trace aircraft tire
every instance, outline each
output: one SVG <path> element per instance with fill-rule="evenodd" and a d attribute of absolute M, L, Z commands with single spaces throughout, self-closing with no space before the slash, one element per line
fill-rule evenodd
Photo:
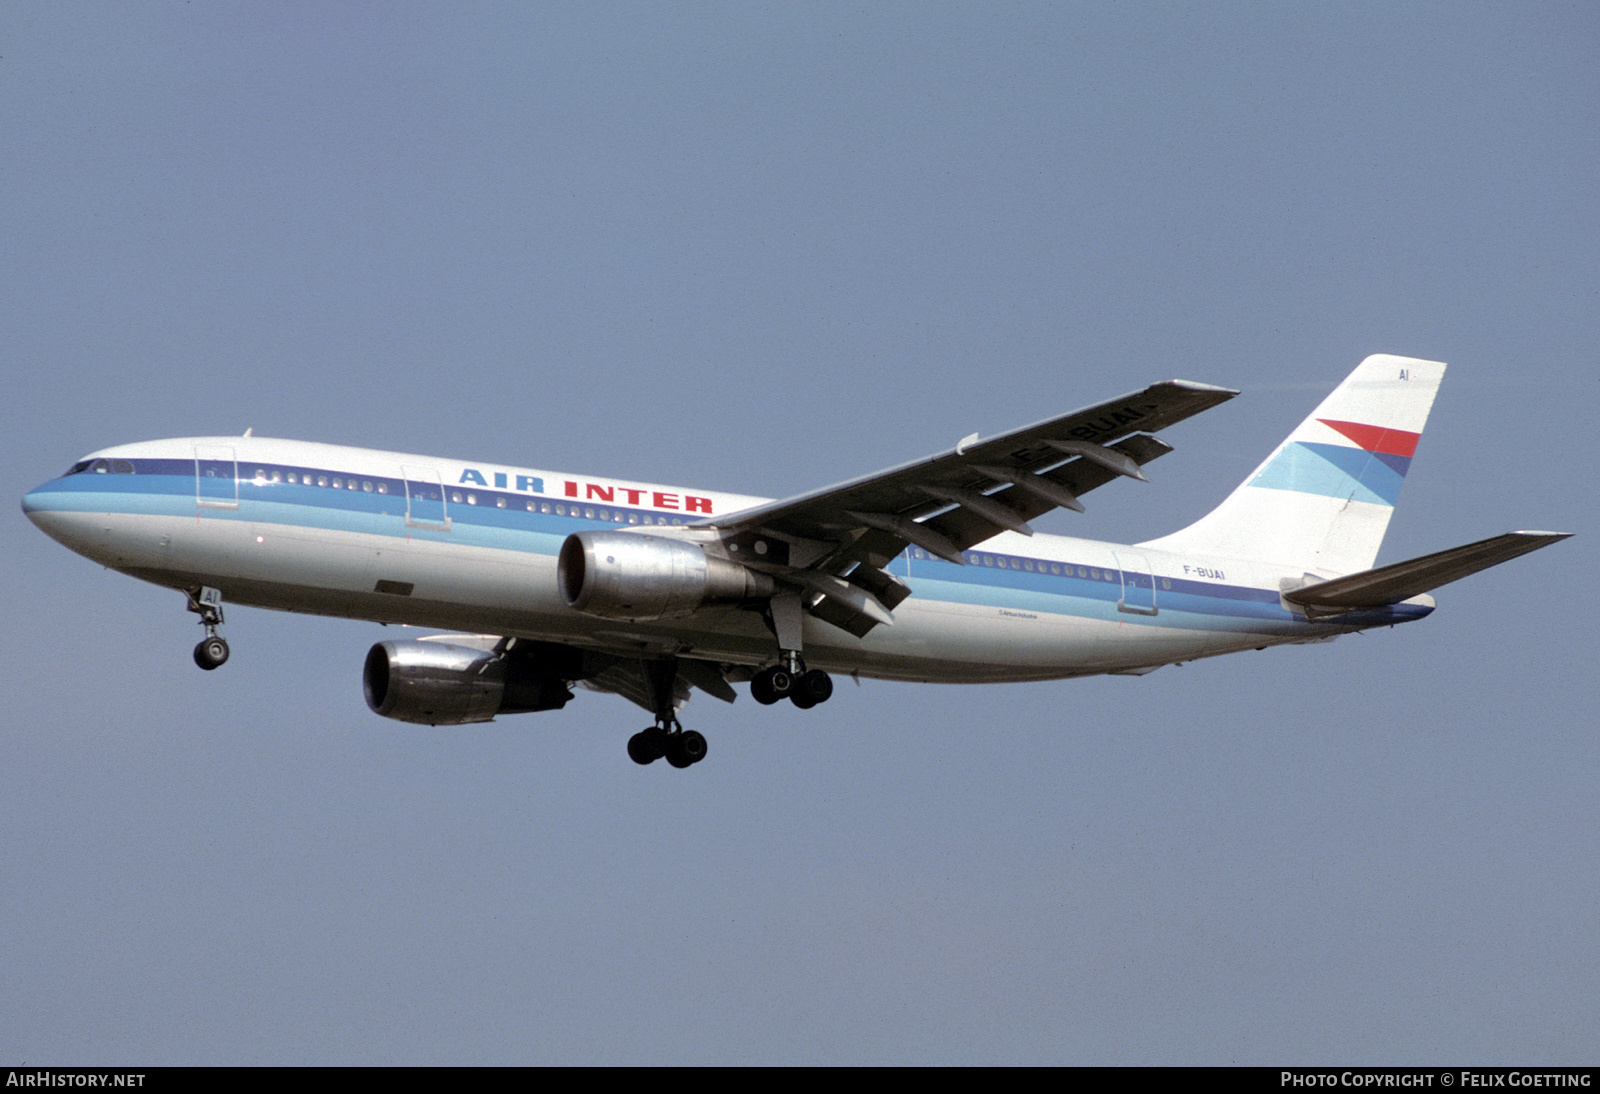
<path fill-rule="evenodd" d="M 796 680 L 795 695 L 805 694 L 813 706 L 827 701 L 833 694 L 834 686 L 829 674 L 819 669 L 813 669 L 803 674 Z"/>
<path fill-rule="evenodd" d="M 662 757 L 665 750 L 664 743 L 660 739 L 662 735 L 659 729 L 652 727 L 630 737 L 627 746 L 628 755 L 636 764 L 647 765 Z"/>
<path fill-rule="evenodd" d="M 227 642 L 220 637 L 212 636 L 201 641 L 194 649 L 194 659 L 197 666 L 204 670 L 209 671 L 216 669 L 228 660 L 230 652 Z"/>
<path fill-rule="evenodd" d="M 706 738 L 699 732 L 690 730 L 684 732 L 679 736 L 677 744 L 678 750 L 688 759 L 690 764 L 698 763 L 705 758 L 708 748 Z"/>
<path fill-rule="evenodd" d="M 665 752 L 668 763 L 679 769 L 690 767 L 704 758 L 707 750 L 707 743 L 703 735 L 695 731 L 685 731 L 673 735 L 668 741 Z"/>
<path fill-rule="evenodd" d="M 751 681 L 751 693 L 758 703 L 765 705 L 771 705 L 793 692 L 795 678 L 787 670 L 779 666 L 772 666 L 755 674 Z"/>

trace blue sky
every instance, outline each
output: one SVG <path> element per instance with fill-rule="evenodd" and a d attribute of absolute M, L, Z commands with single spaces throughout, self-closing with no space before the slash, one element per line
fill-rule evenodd
<path fill-rule="evenodd" d="M 198 673 L 182 597 L 98 568 L 50 543 L 15 510 L 0 532 L 8 572 L 0 866 L 0 1059 L 37 1064 L 608 1062 L 1593 1063 L 1600 978 L 1594 547 L 1600 21 L 1586 4 L 1168 5 L 156 5 L 8 5 L 0 15 L 0 356 L 6 372 L 4 479 L 14 499 L 88 451 L 127 440 L 245 431 L 777 496 L 838 481 L 1174 376 L 1243 389 L 1236 400 L 1171 430 L 1151 484 L 1112 483 L 1048 529 L 1127 543 L 1176 529 L 1215 505 L 1364 355 L 1387 351 L 1451 363 L 1379 561 L 1393 561 L 1520 527 L 1578 532 L 1574 539 L 1439 592 L 1440 610 L 1417 626 L 1114 678 L 997 688 L 848 683 L 816 712 L 696 701 L 684 718 L 711 738 L 711 757 L 688 773 L 628 763 L 622 744 L 646 719 L 622 699 L 582 693 L 565 711 L 446 731 L 388 723 L 366 711 L 357 676 L 376 625 L 235 609 L 225 670 Z"/>

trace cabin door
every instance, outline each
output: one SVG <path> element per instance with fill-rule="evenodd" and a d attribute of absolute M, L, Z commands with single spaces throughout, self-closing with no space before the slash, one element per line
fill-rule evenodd
<path fill-rule="evenodd" d="M 196 489 L 197 508 L 238 509 L 239 503 L 236 453 L 232 446 L 210 445 L 195 445 Z"/>

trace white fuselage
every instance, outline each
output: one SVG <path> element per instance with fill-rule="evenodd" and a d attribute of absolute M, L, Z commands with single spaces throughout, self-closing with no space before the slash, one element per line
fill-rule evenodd
<path fill-rule="evenodd" d="M 773 660 L 776 641 L 759 613 L 738 608 L 707 609 L 686 618 L 644 623 L 597 618 L 567 607 L 558 591 L 555 560 L 568 534 L 598 528 L 667 535 L 765 501 L 755 497 L 304 442 L 211 436 L 106 448 L 28 495 L 23 504 L 33 522 L 72 550 L 133 576 L 178 589 L 215 586 L 228 603 L 564 643 L 639 656 L 674 654 L 753 667 Z M 913 592 L 893 613 L 893 622 L 859 638 L 812 617 L 805 618 L 805 659 L 823 669 L 892 679 L 961 682 L 1043 679 L 1132 670 L 1271 644 L 1307 641 L 1427 614 L 1427 605 L 1407 604 L 1320 624 L 1290 610 L 1277 596 L 1281 581 L 1302 576 L 1282 566 L 1232 559 L 1189 557 L 1144 547 L 1007 532 L 965 552 L 962 567 L 910 547 L 889 565 Z"/>

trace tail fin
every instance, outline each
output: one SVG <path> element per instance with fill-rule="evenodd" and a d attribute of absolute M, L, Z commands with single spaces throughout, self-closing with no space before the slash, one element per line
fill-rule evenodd
<path fill-rule="evenodd" d="M 1163 550 L 1254 559 L 1290 565 L 1311 572 L 1343 575 L 1372 567 L 1413 453 L 1446 367 L 1443 363 L 1376 354 L 1365 359 L 1279 447 L 1218 508 L 1185 529 L 1143 545 Z"/>

